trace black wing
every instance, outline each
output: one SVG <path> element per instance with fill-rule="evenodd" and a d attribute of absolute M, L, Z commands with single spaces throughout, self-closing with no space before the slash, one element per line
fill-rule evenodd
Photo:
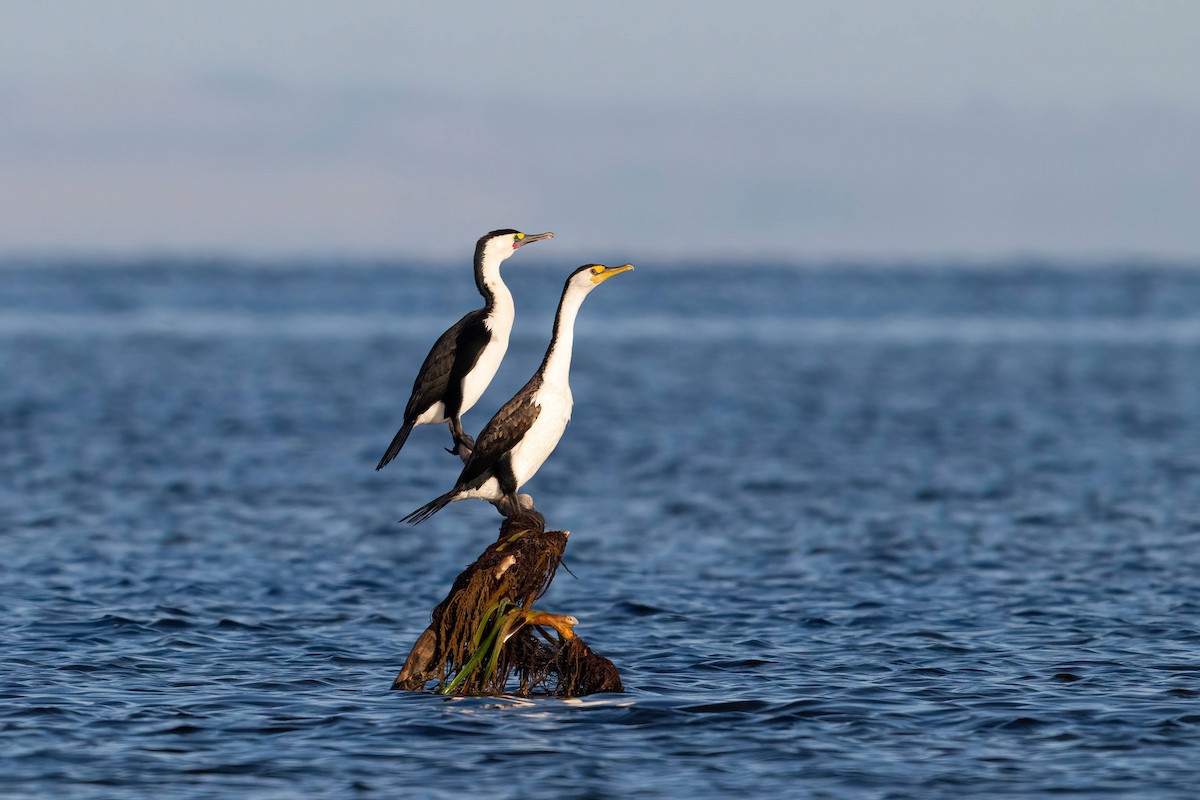
<path fill-rule="evenodd" d="M 475 446 L 456 483 L 456 487 L 470 486 L 495 466 L 520 440 L 528 431 L 540 413 L 541 407 L 535 403 L 535 395 L 541 384 L 541 375 L 536 375 L 493 416 L 476 439 Z"/>
<path fill-rule="evenodd" d="M 460 402 L 461 380 L 475 364 L 480 354 L 490 339 L 490 334 L 484 323 L 486 309 L 479 309 L 466 315 L 440 336 L 427 356 L 418 373 L 404 416 L 406 423 L 414 420 L 434 403 L 447 399 L 448 394 L 459 399 L 455 406 Z"/>

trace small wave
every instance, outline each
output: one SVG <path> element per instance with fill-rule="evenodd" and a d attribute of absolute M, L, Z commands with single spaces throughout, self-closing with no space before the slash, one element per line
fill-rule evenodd
<path fill-rule="evenodd" d="M 1145 319 L 1089 318 L 1067 320 L 1003 317 L 956 317 L 938 316 L 869 318 L 703 317 L 664 314 L 651 316 L 581 320 L 581 331 L 613 341 L 730 341 L 895 344 L 958 343 L 1044 343 L 1119 344 L 1200 343 L 1200 319 Z M 360 339 L 390 337 L 425 339 L 446 325 L 444 316 L 403 317 L 383 314 L 304 313 L 279 314 L 159 309 L 133 312 L 103 313 L 6 313 L 0 316 L 0 337 L 34 336 L 55 338 L 144 336 L 209 339 Z M 537 339 L 551 325 L 549 318 L 524 323 L 515 338 Z"/>

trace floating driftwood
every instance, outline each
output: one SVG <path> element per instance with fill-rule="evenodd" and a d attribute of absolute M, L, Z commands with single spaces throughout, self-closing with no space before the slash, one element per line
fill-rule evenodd
<path fill-rule="evenodd" d="M 609 659 L 591 651 L 575 633 L 576 617 L 535 610 L 532 605 L 546 593 L 561 562 L 569 534 L 565 531 L 546 531 L 544 518 L 536 511 L 523 508 L 502 522 L 498 539 L 457 577 L 448 595 L 432 612 L 430 625 L 419 637 L 391 688 L 421 691 L 432 684 L 436 690 L 449 695 L 541 694 L 565 697 L 623 690 L 618 672 Z"/>

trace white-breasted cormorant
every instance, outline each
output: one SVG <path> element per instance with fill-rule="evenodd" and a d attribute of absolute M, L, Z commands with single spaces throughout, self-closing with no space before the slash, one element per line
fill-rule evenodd
<path fill-rule="evenodd" d="M 590 263 L 578 269 L 567 279 L 555 318 L 552 338 L 541 365 L 524 387 L 497 412 L 481 432 L 453 489 L 406 516 L 402 521 L 417 523 L 424 521 L 449 503 L 460 499 L 479 498 L 496 503 L 506 499 L 510 515 L 521 509 L 516 493 L 537 471 L 557 445 L 571 416 L 573 401 L 569 380 L 575 320 L 584 298 L 598 285 L 614 275 L 633 269 L 629 264 L 613 268 Z"/>
<path fill-rule="evenodd" d="M 492 380 L 507 350 L 514 317 L 514 306 L 511 294 L 501 278 L 500 265 L 518 249 L 531 243 L 554 237 L 551 232 L 529 235 L 510 229 L 491 231 L 477 241 L 474 258 L 474 273 L 477 286 L 485 301 L 484 307 L 467 314 L 439 337 L 420 368 L 404 413 L 403 424 L 375 469 L 380 469 L 396 457 L 415 425 L 448 423 L 454 442 L 454 453 L 472 445 L 462 429 L 461 416 L 476 403 Z"/>

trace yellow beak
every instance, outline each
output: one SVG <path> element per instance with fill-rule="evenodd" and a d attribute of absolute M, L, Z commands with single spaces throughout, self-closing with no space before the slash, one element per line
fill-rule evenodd
<path fill-rule="evenodd" d="M 592 276 L 591 279 L 595 284 L 599 284 L 608 279 L 618 274 L 635 269 L 631 263 L 616 267 L 605 267 L 603 271 Z"/>

